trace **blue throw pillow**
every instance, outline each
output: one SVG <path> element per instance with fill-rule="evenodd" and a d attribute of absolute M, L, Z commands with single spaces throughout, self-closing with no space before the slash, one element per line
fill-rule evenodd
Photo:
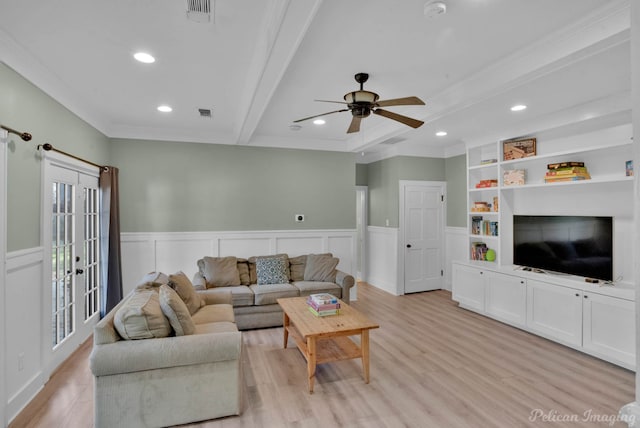
<path fill-rule="evenodd" d="M 289 279 L 287 273 L 287 260 L 283 258 L 257 258 L 256 263 L 257 285 L 272 284 L 281 284 L 288 283 Z"/>

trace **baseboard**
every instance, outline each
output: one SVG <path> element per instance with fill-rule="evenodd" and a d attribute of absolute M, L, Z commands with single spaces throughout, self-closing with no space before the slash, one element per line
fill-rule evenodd
<path fill-rule="evenodd" d="M 10 422 L 31 402 L 44 386 L 46 380 L 44 377 L 42 372 L 38 372 L 35 376 L 30 379 L 21 389 L 8 400 L 6 409 L 8 422 Z"/>

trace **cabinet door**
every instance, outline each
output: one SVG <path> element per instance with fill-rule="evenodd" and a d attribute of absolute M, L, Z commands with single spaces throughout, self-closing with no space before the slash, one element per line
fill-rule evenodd
<path fill-rule="evenodd" d="M 526 323 L 526 281 L 518 277 L 492 272 L 487 272 L 485 280 L 486 293 L 485 302 L 485 309 L 486 313 L 498 320 L 517 326 L 524 326 Z"/>
<path fill-rule="evenodd" d="M 538 281 L 527 280 L 527 327 L 538 334 L 569 344 L 577 346 L 582 346 L 582 295 L 580 291 L 566 287 L 546 283 Z"/>
<path fill-rule="evenodd" d="M 586 349 L 621 362 L 631 367 L 635 367 L 635 356 L 636 352 L 635 337 L 635 306 L 634 302 L 622 299 L 590 293 L 584 293 L 583 302 L 583 318 L 584 322 L 583 345 Z"/>
<path fill-rule="evenodd" d="M 480 269 L 458 265 L 454 265 L 452 276 L 452 298 L 462 306 L 480 312 L 484 312 L 485 283 L 484 282 L 485 273 Z"/>

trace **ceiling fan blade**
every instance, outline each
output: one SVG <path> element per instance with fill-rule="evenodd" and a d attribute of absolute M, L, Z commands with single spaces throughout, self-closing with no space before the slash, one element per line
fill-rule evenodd
<path fill-rule="evenodd" d="M 376 105 L 382 107 L 390 106 L 405 105 L 426 105 L 420 98 L 413 96 L 410 97 L 398 98 L 394 99 L 384 100 L 376 102 Z"/>
<path fill-rule="evenodd" d="M 340 112 L 349 111 L 349 109 L 340 109 L 342 110 L 338 110 L 324 113 L 308 117 L 300 119 L 294 121 L 292 122 L 296 123 L 323 116 L 331 114 Z"/>
<path fill-rule="evenodd" d="M 357 116 L 353 116 L 352 120 L 349 127 L 347 131 L 347 133 L 352 133 L 359 132 L 361 120 L 362 118 Z"/>
<path fill-rule="evenodd" d="M 320 102 L 332 103 L 349 104 L 343 101 L 339 101 L 325 100 L 319 100 L 317 99 L 313 101 Z"/>
<path fill-rule="evenodd" d="M 417 128 L 424 124 L 424 122 L 419 120 L 395 113 L 386 110 L 380 109 L 371 110 L 373 113 L 397 121 L 414 128 Z"/>

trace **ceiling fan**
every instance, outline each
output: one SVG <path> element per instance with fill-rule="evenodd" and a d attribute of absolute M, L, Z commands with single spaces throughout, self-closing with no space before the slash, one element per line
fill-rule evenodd
<path fill-rule="evenodd" d="M 353 117 L 347 133 L 354 133 L 360 131 L 360 123 L 362 119 L 367 117 L 372 113 L 397 121 L 414 128 L 419 127 L 425 122 L 379 108 L 382 107 L 405 105 L 422 105 L 426 104 L 422 100 L 415 96 L 378 101 L 379 97 L 377 93 L 363 90 L 363 84 L 368 80 L 369 76 L 367 73 L 358 73 L 354 76 L 356 82 L 360 84 L 360 90 L 351 92 L 344 95 L 344 101 L 338 101 L 316 100 L 314 101 L 346 104 L 347 108 L 324 113 L 300 119 L 293 121 L 297 123 L 318 117 L 340 112 L 350 111 Z"/>

